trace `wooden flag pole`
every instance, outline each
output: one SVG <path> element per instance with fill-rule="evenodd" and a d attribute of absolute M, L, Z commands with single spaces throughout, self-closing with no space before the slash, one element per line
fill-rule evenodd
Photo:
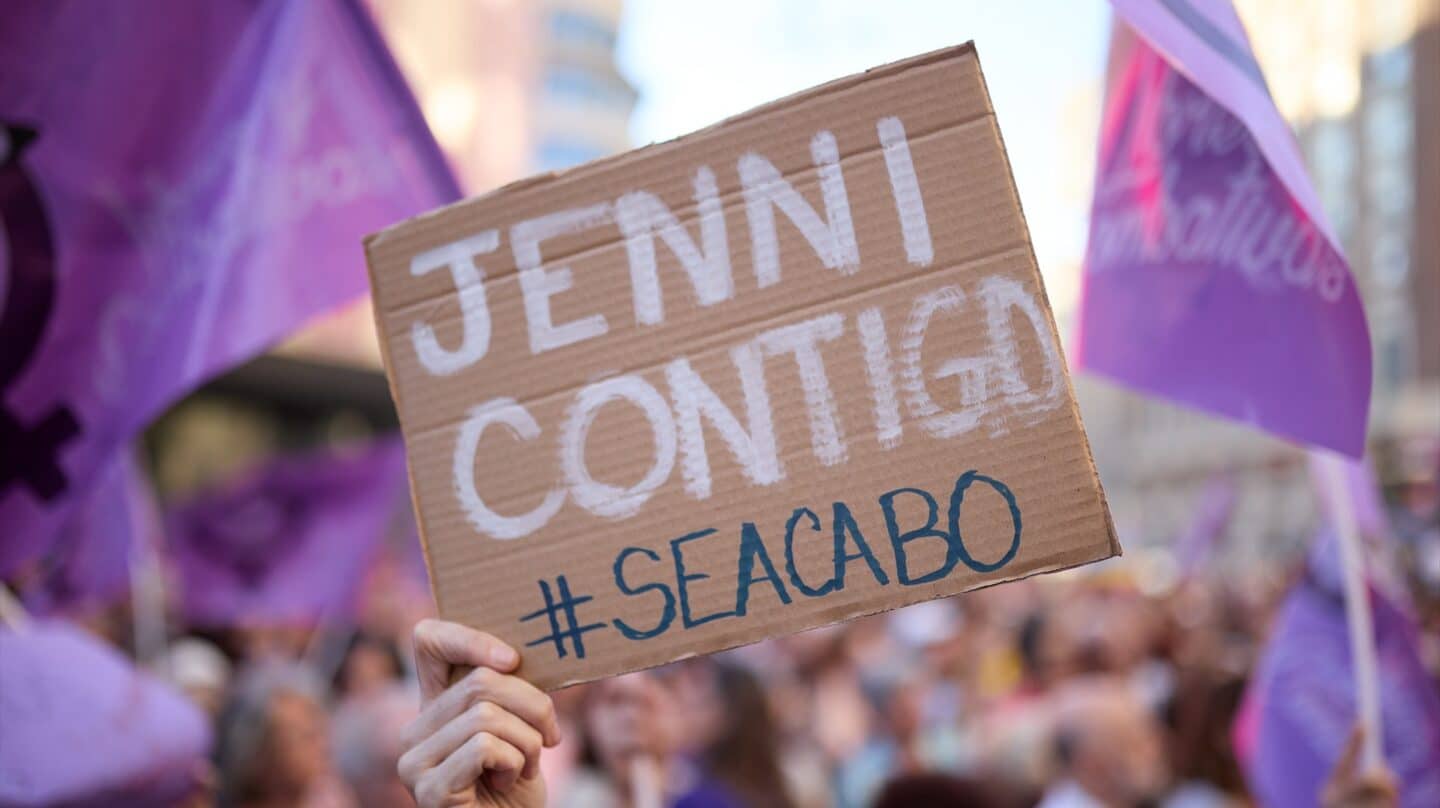
<path fill-rule="evenodd" d="M 1349 461 L 1333 453 L 1323 452 L 1317 457 L 1325 485 L 1330 489 L 1343 571 L 1344 597 L 1351 651 L 1358 719 L 1363 735 L 1361 763 L 1363 771 L 1372 772 L 1383 767 L 1382 728 L 1379 696 L 1378 665 L 1371 609 L 1366 582 L 1364 550 L 1351 493 L 1346 483 L 1345 464 Z"/>

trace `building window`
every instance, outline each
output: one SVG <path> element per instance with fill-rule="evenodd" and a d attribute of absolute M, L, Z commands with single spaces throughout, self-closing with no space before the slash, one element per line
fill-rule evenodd
<path fill-rule="evenodd" d="M 549 16 L 550 35 L 558 42 L 570 45 L 601 48 L 607 50 L 613 50 L 617 38 L 615 28 L 609 20 L 576 10 L 568 9 L 560 9 L 551 12 Z"/>
<path fill-rule="evenodd" d="M 577 139 L 561 137 L 550 137 L 541 141 L 537 153 L 538 168 L 542 171 L 550 171 L 568 168 L 596 159 L 606 154 L 606 150 L 597 144 Z"/>
<path fill-rule="evenodd" d="M 607 106 L 628 108 L 631 100 L 629 89 L 620 87 L 605 77 L 579 68 L 568 66 L 552 66 L 545 73 L 543 85 L 545 94 L 558 101 L 592 103 Z"/>

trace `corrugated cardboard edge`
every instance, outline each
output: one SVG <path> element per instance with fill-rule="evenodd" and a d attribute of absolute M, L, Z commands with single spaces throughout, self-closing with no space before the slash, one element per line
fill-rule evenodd
<path fill-rule="evenodd" d="M 1062 363 L 1066 369 L 1065 382 L 1068 393 L 1068 405 L 1079 429 L 1087 467 L 1093 479 L 1101 510 L 1105 520 L 1112 558 L 1124 554 L 1093 455 L 1093 451 L 1081 415 L 1069 363 L 1054 318 L 1053 310 L 1034 249 L 1029 226 L 1004 140 L 993 105 L 979 54 L 972 41 L 966 45 L 974 52 L 981 90 L 990 113 L 990 119 L 1001 147 L 1001 156 L 1010 182 L 1009 186 L 1026 236 L 1025 245 L 1030 257 L 1031 265 L 1036 268 L 1036 281 L 1045 301 L 1044 314 Z"/>

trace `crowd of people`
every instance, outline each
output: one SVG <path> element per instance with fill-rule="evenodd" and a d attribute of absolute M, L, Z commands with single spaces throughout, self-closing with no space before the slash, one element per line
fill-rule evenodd
<path fill-rule="evenodd" d="M 1022 581 L 552 693 L 558 742 L 537 756 L 551 806 L 751 806 L 783 808 L 938 805 L 1079 807 L 1096 805 L 1200 808 L 1250 804 L 1231 734 L 1247 681 L 1289 577 L 1282 569 L 1157 583 L 1129 559 Z M 173 642 L 154 666 L 213 716 L 216 747 L 197 804 L 243 808 L 413 805 L 398 763 L 403 750 L 415 745 L 421 696 L 410 636 L 431 609 L 423 586 L 392 567 L 381 566 L 368 587 L 355 627 L 255 627 L 191 633 Z M 1393 792 L 1338 771 L 1329 805 L 1393 805 Z"/>

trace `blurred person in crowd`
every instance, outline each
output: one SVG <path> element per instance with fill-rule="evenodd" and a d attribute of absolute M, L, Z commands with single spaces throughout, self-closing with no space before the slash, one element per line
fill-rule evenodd
<path fill-rule="evenodd" d="M 1062 617 L 1055 615 L 1048 607 L 1036 610 L 1025 616 L 1019 627 L 1016 642 L 1022 668 L 1022 679 L 1012 696 L 1022 700 L 1043 694 L 1071 673 L 1079 653 Z"/>
<path fill-rule="evenodd" d="M 355 794 L 360 808 L 404 808 L 414 805 L 397 770 L 405 728 L 418 714 L 418 695 L 410 688 L 395 681 L 351 693 L 336 710 L 333 722 L 335 760 L 338 770 Z"/>
<path fill-rule="evenodd" d="M 672 698 L 652 672 L 637 672 L 587 684 L 580 705 L 581 765 L 572 777 L 564 794 L 558 795 L 557 804 L 600 808 L 633 804 L 656 805 L 662 787 L 662 761 L 669 757 L 676 741 L 674 729 L 667 723 L 676 719 L 679 711 L 668 701 Z"/>
<path fill-rule="evenodd" d="M 351 794 L 332 768 L 328 720 L 319 681 L 307 670 L 294 664 L 271 661 L 258 663 L 238 677 L 231 697 L 218 722 L 216 760 L 220 778 L 220 803 L 223 808 L 350 808 L 355 805 Z"/>
<path fill-rule="evenodd" d="M 1168 759 L 1177 784 L 1166 802 L 1166 808 L 1236 808 L 1244 804 L 1245 786 L 1230 736 L 1244 693 L 1244 679 L 1212 666 L 1196 666 L 1181 670 L 1175 692 L 1164 710 L 1168 732 Z"/>
<path fill-rule="evenodd" d="M 393 686 L 405 676 L 405 665 L 399 650 L 390 639 L 361 630 L 353 634 L 335 677 L 335 690 L 342 699 L 361 696 Z"/>
<path fill-rule="evenodd" d="M 213 719 L 219 716 L 222 709 L 231 677 L 231 663 L 214 644 L 196 637 L 184 637 L 171 644 L 157 668 L 160 674 L 183 692 Z"/>
<path fill-rule="evenodd" d="M 1168 779 L 1159 725 L 1130 688 L 1112 677 L 1078 679 L 1065 685 L 1057 694 L 1053 741 L 1058 775 L 1040 803 L 1041 808 L 1130 808 L 1159 805 Z"/>
<path fill-rule="evenodd" d="M 755 675 L 737 666 L 721 664 L 715 668 L 715 700 L 722 708 L 723 719 L 714 735 L 707 742 L 700 759 L 703 770 L 749 808 L 792 808 L 790 789 L 780 768 L 781 755 L 778 728 L 773 718 L 763 690 Z"/>
<path fill-rule="evenodd" d="M 897 682 L 871 688 L 881 726 L 857 755 L 841 764 L 837 773 L 836 804 L 857 806 L 869 804 L 887 778 L 896 773 L 931 771 L 954 772 L 970 761 L 960 736 L 954 695 L 948 687 L 928 676 L 923 666 L 915 665 L 912 669 L 919 671 Z"/>
<path fill-rule="evenodd" d="M 776 727 L 757 682 L 748 674 L 707 659 L 650 672 L 633 673 L 589 684 L 581 709 L 586 765 L 557 804 L 581 806 L 672 806 L 676 808 L 735 808 L 791 805 L 780 769 Z"/>
<path fill-rule="evenodd" d="M 1034 803 L 1023 794 L 997 780 L 966 777 L 943 773 L 924 772 L 900 775 L 886 783 L 872 804 L 872 808 L 914 808 L 918 806 L 953 806 L 957 808 L 1020 808 Z"/>

